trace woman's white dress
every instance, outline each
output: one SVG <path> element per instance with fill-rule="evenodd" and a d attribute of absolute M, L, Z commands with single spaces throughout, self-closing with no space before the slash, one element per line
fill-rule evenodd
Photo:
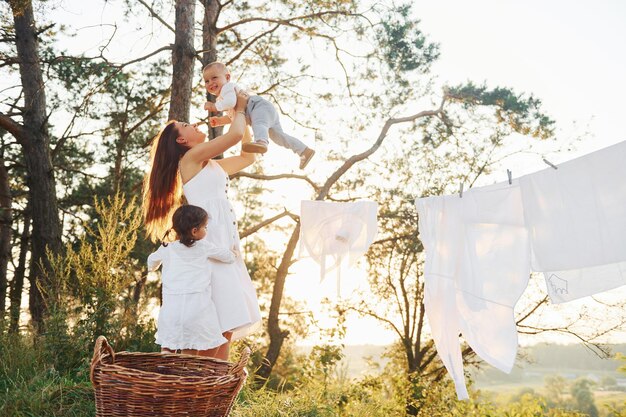
<path fill-rule="evenodd" d="M 261 323 L 261 317 L 256 292 L 242 258 L 238 257 L 233 264 L 227 264 L 214 262 L 212 272 L 212 298 L 215 305 L 222 331 L 233 331 L 232 341 L 243 337 L 257 329 Z M 206 240 L 219 247 L 240 247 L 236 216 L 228 198 L 229 178 L 227 174 L 217 162 L 210 160 L 205 167 L 186 183 L 183 187 L 184 194 L 189 204 L 199 206 L 206 210 L 209 215 Z"/>
<path fill-rule="evenodd" d="M 215 259 L 232 264 L 236 258 L 233 252 L 227 248 L 220 248 L 204 240 L 195 242 L 193 246 L 188 247 L 177 241 L 162 246 L 148 257 L 148 270 L 154 272 L 162 263 L 162 290 L 163 298 L 158 317 L 156 343 L 168 349 L 195 349 L 204 350 L 214 348 L 228 341 L 222 335 L 222 330 L 218 320 L 215 306 L 211 301 L 211 273 L 213 266 L 219 264 Z"/>

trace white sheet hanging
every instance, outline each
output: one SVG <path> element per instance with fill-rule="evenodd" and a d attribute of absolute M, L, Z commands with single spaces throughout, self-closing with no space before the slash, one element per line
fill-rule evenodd
<path fill-rule="evenodd" d="M 461 199 L 458 195 L 417 199 L 416 206 L 419 214 L 420 238 L 427 252 L 424 270 L 425 288 L 425 305 L 434 341 L 439 355 L 454 381 L 459 399 L 468 399 L 464 378 L 460 345 L 458 336 L 461 332 L 468 343 L 481 358 L 501 370 L 509 373 L 514 363 L 518 342 L 513 308 L 527 285 L 529 274 L 529 251 L 527 231 L 524 226 L 520 192 L 516 182 L 512 185 L 506 183 L 467 191 Z"/>
<path fill-rule="evenodd" d="M 525 217 L 529 229 L 532 248 L 532 269 L 544 273 L 548 292 L 553 303 L 564 302 L 612 289 L 626 284 L 626 141 L 561 164 L 555 169 L 550 168 L 520 178 Z"/>
<path fill-rule="evenodd" d="M 344 203 L 317 201 L 302 201 L 301 206 L 300 256 L 307 254 L 320 265 L 320 278 L 324 279 L 326 272 L 335 270 L 339 271 L 343 260 L 347 259 L 349 265 L 353 265 L 359 257 L 365 253 L 375 238 L 377 231 L 377 202 L 363 201 Z"/>

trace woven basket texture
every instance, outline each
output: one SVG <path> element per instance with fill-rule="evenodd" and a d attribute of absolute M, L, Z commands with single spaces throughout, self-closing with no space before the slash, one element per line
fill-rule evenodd
<path fill-rule="evenodd" d="M 247 374 L 245 367 L 250 357 L 250 351 L 247 347 L 241 352 L 240 361 L 233 363 L 205 357 L 167 353 L 114 352 L 104 336 L 99 336 L 96 342 L 91 367 L 91 380 L 95 390 L 96 410 L 96 417 L 184 416 L 205 417 L 227 417 L 237 395 L 246 380 Z"/>

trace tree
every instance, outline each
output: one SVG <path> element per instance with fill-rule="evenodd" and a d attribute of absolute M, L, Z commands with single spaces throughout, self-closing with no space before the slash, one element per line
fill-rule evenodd
<path fill-rule="evenodd" d="M 593 383 L 585 378 L 575 380 L 571 387 L 571 393 L 572 397 L 575 401 L 575 409 L 582 412 L 591 417 L 597 417 L 599 414 L 593 398 L 593 394 L 590 388 Z"/>
<path fill-rule="evenodd" d="M 545 384 L 547 395 L 548 400 L 549 398 L 549 405 L 556 408 L 562 408 L 567 405 L 567 401 L 566 396 L 568 389 L 568 383 L 566 379 L 560 375 L 550 375 L 545 377 L 544 386 Z"/>
<path fill-rule="evenodd" d="M 43 76 L 41 68 L 38 41 L 39 34 L 35 20 L 31 1 L 15 1 L 8 2 L 13 15 L 15 32 L 15 44 L 23 94 L 23 110 L 18 113 L 22 120 L 22 124 L 14 120 L 15 115 L 0 113 L 0 126 L 13 135 L 21 147 L 26 164 L 32 215 L 32 260 L 30 300 L 31 316 L 40 329 L 45 311 L 45 304 L 39 288 L 47 286 L 46 278 L 53 274 L 46 251 L 57 255 L 61 250 L 61 228 L 58 212 L 55 178 L 50 150 L 50 138 L 48 132 L 48 116 L 46 106 L 46 99 Z"/>
<path fill-rule="evenodd" d="M 0 313 L 4 312 L 6 307 L 7 273 L 7 268 L 11 255 L 12 219 L 12 202 L 8 174 L 3 155 L 0 155 Z"/>

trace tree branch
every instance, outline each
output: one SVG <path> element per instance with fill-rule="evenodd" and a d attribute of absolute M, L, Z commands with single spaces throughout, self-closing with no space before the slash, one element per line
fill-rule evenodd
<path fill-rule="evenodd" d="M 247 229 L 240 233 L 240 239 L 246 238 L 259 230 L 264 227 L 286 216 L 289 216 L 297 222 L 299 220 L 298 216 L 294 215 L 286 210 L 285 211 L 271 218 L 267 219 L 252 227 Z"/>
<path fill-rule="evenodd" d="M 114 65 L 116 68 L 121 69 L 125 67 L 134 63 L 139 62 L 158 54 L 159 53 L 165 51 L 169 51 L 173 50 L 173 45 L 169 45 L 160 48 L 142 57 L 120 64 Z"/>
<path fill-rule="evenodd" d="M 372 245 L 376 245 L 385 243 L 390 242 L 396 242 L 396 241 L 405 239 L 410 238 L 415 238 L 416 234 L 415 232 L 411 232 L 406 234 L 394 236 L 387 238 L 381 239 L 373 242 Z"/>
<path fill-rule="evenodd" d="M 3 113 L 0 113 L 0 127 L 5 129 L 7 131 L 22 145 L 24 145 L 27 139 L 24 131 L 24 127 L 14 121 L 9 117 Z"/>
<path fill-rule="evenodd" d="M 152 111 L 151 111 L 136 123 L 129 128 L 125 133 L 128 135 L 132 134 L 133 132 L 155 116 L 162 110 L 167 102 L 164 96 L 160 96 L 160 100 L 156 106 L 155 105 Z"/>
<path fill-rule="evenodd" d="M 545 332 L 555 332 L 567 334 L 573 336 L 581 341 L 585 347 L 599 356 L 598 352 L 606 356 L 609 352 L 607 348 L 602 346 L 600 343 L 596 343 L 591 341 L 593 339 L 587 339 L 583 337 L 577 333 L 567 328 L 541 328 L 533 326 L 523 325 L 519 326 L 519 328 L 527 329 L 529 330 L 519 330 L 519 333 L 525 334 L 529 334 L 533 335 Z M 592 345 L 597 351 L 591 348 Z"/>
<path fill-rule="evenodd" d="M 309 178 L 307 176 L 294 174 L 285 174 L 269 175 L 249 173 L 241 171 L 231 176 L 231 178 L 235 178 L 244 177 L 254 179 L 272 181 L 270 180 L 289 179 L 299 179 L 305 181 L 310 184 L 312 188 L 317 191 L 321 188 L 316 184 Z"/>
<path fill-rule="evenodd" d="M 546 295 L 543 299 L 536 304 L 531 310 L 522 317 L 515 322 L 519 326 L 525 320 L 533 314 L 534 314 L 537 309 L 544 304 L 546 304 L 548 300 L 548 296 Z"/>
<path fill-rule="evenodd" d="M 265 36 L 272 33 L 277 30 L 280 26 L 281 25 L 276 25 L 275 27 L 269 30 L 262 33 L 254 38 L 241 48 L 239 52 L 233 57 L 226 62 L 227 67 L 228 66 L 230 65 L 238 59 L 239 59 L 244 52 L 249 49 L 252 45 Z"/>
<path fill-rule="evenodd" d="M 150 13 L 153 17 L 161 23 L 172 32 L 175 33 L 175 29 L 161 18 L 154 10 L 151 6 L 150 6 L 143 0 L 138 0 Z"/>
<path fill-rule="evenodd" d="M 353 155 L 345 161 L 343 165 L 336 170 L 328 179 L 318 194 L 316 200 L 324 200 L 331 188 L 339 179 L 347 171 L 356 163 L 367 158 L 378 150 L 386 137 L 389 130 L 393 125 L 403 123 L 411 122 L 424 117 L 441 115 L 446 98 L 445 95 L 439 108 L 435 110 L 426 110 L 407 117 L 397 118 L 391 118 L 386 121 L 375 143 L 367 150 L 359 154 Z"/>
<path fill-rule="evenodd" d="M 365 316 L 369 316 L 375 319 L 387 324 L 395 333 L 397 333 L 400 338 L 403 339 L 404 335 L 393 322 L 389 319 L 381 316 L 368 309 L 369 310 L 363 310 L 357 307 L 349 306 L 346 310 L 351 310 L 356 312 L 361 315 Z"/>
<path fill-rule="evenodd" d="M 338 11 L 325 11 L 321 12 L 298 16 L 286 19 L 275 19 L 260 17 L 254 17 L 243 19 L 241 20 L 217 29 L 218 34 L 228 30 L 230 30 L 237 26 L 252 22 L 265 22 L 294 27 L 301 29 L 303 28 L 294 24 L 293 22 L 301 20 L 320 18 L 326 16 L 361 16 L 360 14 Z"/>

